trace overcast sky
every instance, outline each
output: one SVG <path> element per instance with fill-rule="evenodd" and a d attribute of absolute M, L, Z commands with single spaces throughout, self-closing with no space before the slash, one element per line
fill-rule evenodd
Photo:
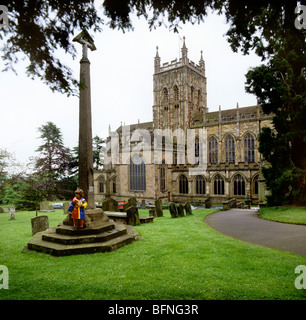
<path fill-rule="evenodd" d="M 237 103 L 242 107 L 256 104 L 256 97 L 245 93 L 245 75 L 249 68 L 261 64 L 260 60 L 254 53 L 247 56 L 232 52 L 225 36 L 228 27 L 223 16 L 209 15 L 204 23 L 193 25 L 189 24 L 183 25 L 178 35 L 164 27 L 150 32 L 145 19 L 134 18 L 134 30 L 126 33 L 104 27 L 101 33 L 92 34 L 97 50 L 88 54 L 91 64 L 91 84 L 93 136 L 107 137 L 109 124 L 114 131 L 121 123 L 130 124 L 137 123 L 138 119 L 142 122 L 152 121 L 154 56 L 158 45 L 161 64 L 179 58 L 182 43 L 179 38 L 185 36 L 189 59 L 198 64 L 202 50 L 206 66 L 207 88 L 207 99 L 209 111 L 217 111 L 220 104 L 222 109 L 235 108 Z M 29 157 L 38 155 L 35 151 L 42 142 L 39 138 L 38 127 L 49 121 L 53 122 L 62 131 L 64 146 L 72 148 L 78 145 L 78 97 L 67 97 L 58 93 L 54 93 L 39 80 L 32 80 L 25 75 L 24 67 L 26 63 L 21 61 L 16 67 L 18 72 L 17 76 L 11 72 L 4 72 L 0 73 L 1 103 L 1 132 L 0 149 L 5 149 L 15 155 L 16 159 L 24 163 L 28 162 Z M 62 54 L 62 60 L 75 72 L 75 77 L 79 79 L 79 61 L 81 57 L 81 45 L 76 44 L 78 51 L 78 58 L 74 60 L 68 55 Z M 1 70 L 4 62 L 0 62 Z M 80 32 L 76 29 L 75 36 Z"/>

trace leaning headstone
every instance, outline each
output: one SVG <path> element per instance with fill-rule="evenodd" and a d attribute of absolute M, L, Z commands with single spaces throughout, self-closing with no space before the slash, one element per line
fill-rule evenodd
<path fill-rule="evenodd" d="M 163 217 L 162 201 L 159 199 L 158 198 L 155 202 L 155 206 L 156 216 L 159 217 Z"/>
<path fill-rule="evenodd" d="M 173 203 L 171 203 L 169 207 L 170 215 L 171 213 L 171 218 L 175 218 L 179 216 L 178 215 L 177 206 Z"/>
<path fill-rule="evenodd" d="M 139 217 L 138 208 L 136 206 L 132 206 L 128 208 L 126 212 L 127 214 L 127 224 L 130 225 L 134 226 L 136 225 L 140 225 L 140 221 Z"/>
<path fill-rule="evenodd" d="M 39 215 L 41 216 L 37 216 L 31 219 L 32 229 L 32 233 L 33 235 L 37 233 L 38 232 L 44 231 L 49 228 L 48 216 L 46 215 Z"/>
<path fill-rule="evenodd" d="M 70 203 L 68 202 L 64 202 L 63 205 L 63 210 L 64 214 L 68 214 L 68 209 L 70 205 Z"/>
<path fill-rule="evenodd" d="M 192 215 L 192 210 L 190 202 L 187 202 L 185 205 L 186 216 L 187 215 Z"/>
<path fill-rule="evenodd" d="M 184 217 L 184 208 L 182 204 L 180 204 L 177 206 L 178 216 L 183 217 Z"/>
<path fill-rule="evenodd" d="M 9 214 L 10 220 L 14 220 L 15 218 L 15 207 L 13 206 L 12 205 L 9 209 Z"/>

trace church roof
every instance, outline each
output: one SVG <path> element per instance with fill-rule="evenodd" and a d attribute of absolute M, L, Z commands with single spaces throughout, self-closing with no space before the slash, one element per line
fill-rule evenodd
<path fill-rule="evenodd" d="M 119 134 L 122 133 L 122 129 L 123 127 L 127 127 L 129 126 L 131 132 L 135 130 L 136 129 L 145 129 L 149 131 L 154 129 L 154 125 L 152 120 L 151 122 L 145 122 L 141 123 L 141 122 L 135 124 L 127 125 L 122 126 L 122 125 L 116 130 Z"/>
<path fill-rule="evenodd" d="M 213 124 L 219 122 L 220 116 L 220 112 L 221 114 L 221 122 L 228 122 L 232 121 L 237 120 L 237 113 L 239 113 L 239 118 L 240 120 L 247 119 L 256 119 L 257 117 L 257 110 L 258 106 L 256 105 L 254 106 L 249 106 L 240 108 L 226 109 L 218 111 L 210 112 L 206 113 L 205 116 L 205 122 L 208 124 Z M 203 121 L 204 115 L 201 111 L 194 116 L 192 120 L 192 124 L 197 125 L 203 124 Z M 262 112 L 262 110 L 260 106 L 260 115 Z"/>
<path fill-rule="evenodd" d="M 251 106 L 239 108 L 227 109 L 221 110 L 221 117 L 236 116 L 238 109 L 239 114 L 257 114 L 257 106 L 255 105 L 256 106 Z M 210 112 L 206 113 L 206 118 L 209 119 L 219 117 L 219 111 L 213 111 L 215 112 Z"/>

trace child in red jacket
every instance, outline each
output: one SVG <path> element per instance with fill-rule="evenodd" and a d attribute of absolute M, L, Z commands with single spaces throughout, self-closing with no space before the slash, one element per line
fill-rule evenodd
<path fill-rule="evenodd" d="M 84 193 L 82 189 L 77 189 L 75 192 L 75 196 L 72 201 L 68 210 L 70 213 L 71 211 L 71 216 L 73 220 L 75 229 L 80 229 L 84 227 L 85 212 L 86 206 L 87 208 L 87 203 L 83 196 Z"/>

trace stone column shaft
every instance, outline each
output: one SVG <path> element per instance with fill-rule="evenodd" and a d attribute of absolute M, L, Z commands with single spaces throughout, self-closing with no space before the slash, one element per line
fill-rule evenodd
<path fill-rule="evenodd" d="M 88 209 L 95 209 L 94 194 L 93 163 L 92 138 L 91 104 L 90 81 L 90 63 L 87 57 L 84 55 L 80 62 L 80 78 L 81 86 L 86 86 L 80 89 L 79 110 L 79 186 L 84 192 L 84 196 L 87 201 L 88 205 Z"/>

